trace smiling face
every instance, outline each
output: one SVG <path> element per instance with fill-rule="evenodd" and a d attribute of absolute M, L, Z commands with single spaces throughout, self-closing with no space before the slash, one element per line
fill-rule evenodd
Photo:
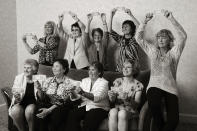
<path fill-rule="evenodd" d="M 93 38 L 94 42 L 101 42 L 102 40 L 102 35 L 97 31 L 95 31 L 93 35 Z"/>
<path fill-rule="evenodd" d="M 126 35 L 130 34 L 132 30 L 130 25 L 128 24 L 123 24 L 122 27 L 122 31 L 124 35 Z"/>
<path fill-rule="evenodd" d="M 26 77 L 30 77 L 35 74 L 35 67 L 33 67 L 33 66 L 29 64 L 25 64 L 24 67 L 24 74 Z"/>
<path fill-rule="evenodd" d="M 74 38 L 81 36 L 81 33 L 79 27 L 73 26 L 71 30 L 72 32 L 73 37 L 76 37 Z"/>
<path fill-rule="evenodd" d="M 99 70 L 93 66 L 90 66 L 89 69 L 88 74 L 89 72 L 89 77 L 92 79 L 97 80 L 95 79 L 99 78 L 99 74 L 101 74 L 97 71 Z"/>
<path fill-rule="evenodd" d="M 134 68 L 132 64 L 130 62 L 126 61 L 125 63 L 124 61 L 123 68 L 123 75 L 126 77 L 133 76 L 134 72 Z"/>
<path fill-rule="evenodd" d="M 54 62 L 52 69 L 54 76 L 59 77 L 59 76 L 63 76 L 65 71 L 65 70 L 62 65 L 58 62 Z"/>
<path fill-rule="evenodd" d="M 54 30 L 53 26 L 49 24 L 46 24 L 44 27 L 46 35 L 52 35 L 53 34 L 53 30 Z"/>

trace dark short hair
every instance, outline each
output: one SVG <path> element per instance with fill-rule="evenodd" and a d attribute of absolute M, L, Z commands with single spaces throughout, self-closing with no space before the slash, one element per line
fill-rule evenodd
<path fill-rule="evenodd" d="M 104 73 L 104 69 L 103 64 L 97 61 L 93 61 L 95 62 L 92 62 L 90 66 L 92 66 L 97 69 L 100 74 L 99 73 L 99 77 L 102 77 Z"/>
<path fill-rule="evenodd" d="M 39 64 L 37 60 L 33 59 L 26 59 L 24 62 L 24 64 L 28 64 L 29 65 L 37 67 L 36 68 L 36 70 L 34 70 L 34 73 L 37 74 L 39 68 Z"/>
<path fill-rule="evenodd" d="M 135 78 L 139 75 L 140 71 L 139 63 L 138 60 L 128 59 L 127 59 L 123 62 L 125 63 L 126 62 L 130 63 L 133 67 L 133 77 Z"/>
<path fill-rule="evenodd" d="M 78 23 L 76 21 L 75 23 L 71 25 L 71 32 L 74 26 L 75 27 L 79 28 L 80 34 L 82 32 L 80 27 Z"/>
<path fill-rule="evenodd" d="M 62 65 L 63 69 L 65 70 L 64 75 L 66 75 L 69 71 L 69 64 L 67 59 L 56 59 L 54 62 L 54 63 L 57 62 Z"/>
<path fill-rule="evenodd" d="M 122 24 L 122 26 L 126 24 L 128 24 L 131 28 L 131 35 L 134 36 L 136 31 L 136 26 L 133 21 L 129 20 L 125 20 Z"/>
<path fill-rule="evenodd" d="M 98 32 L 101 36 L 102 38 L 103 36 L 103 30 L 100 28 L 94 28 L 92 31 L 92 37 L 93 37 L 95 32 Z"/>

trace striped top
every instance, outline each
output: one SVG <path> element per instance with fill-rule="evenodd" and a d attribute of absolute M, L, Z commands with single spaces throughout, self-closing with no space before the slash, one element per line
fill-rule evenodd
<path fill-rule="evenodd" d="M 119 58 L 116 66 L 117 66 L 116 70 L 120 72 L 122 72 L 123 64 L 126 59 L 130 59 L 136 61 L 140 60 L 139 59 L 138 56 L 138 52 L 139 46 L 136 41 L 134 37 L 128 39 L 123 36 L 118 34 L 114 31 L 112 29 L 112 32 L 110 34 L 116 42 L 118 42 L 120 49 L 119 54 Z"/>

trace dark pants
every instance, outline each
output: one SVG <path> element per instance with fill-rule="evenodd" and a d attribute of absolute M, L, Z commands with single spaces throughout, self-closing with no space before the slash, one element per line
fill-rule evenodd
<path fill-rule="evenodd" d="M 175 131 L 176 128 L 178 124 L 179 120 L 179 112 L 178 99 L 176 95 L 169 93 L 158 88 L 152 87 L 148 90 L 147 95 L 149 109 L 153 117 L 155 123 L 159 131 Z M 167 120 L 168 121 L 164 122 L 163 115 L 162 103 L 162 99 L 166 100 L 165 101 L 165 105 L 167 114 Z"/>
<path fill-rule="evenodd" d="M 59 131 L 60 129 L 63 130 L 60 128 L 63 128 L 63 123 L 66 121 L 69 110 L 69 108 L 62 106 L 60 107 L 58 107 L 53 110 L 50 114 L 43 119 L 39 118 L 38 122 L 39 122 L 40 131 Z"/>
<path fill-rule="evenodd" d="M 76 69 L 76 66 L 74 60 L 72 60 L 71 63 L 70 68 Z M 88 67 L 85 67 L 81 69 L 85 70 L 88 70 L 90 68 Z"/>
<path fill-rule="evenodd" d="M 85 105 L 84 107 L 77 108 L 73 110 L 69 113 L 66 125 L 66 131 L 96 131 L 103 120 L 108 117 L 108 111 L 106 111 L 100 108 L 92 109 L 88 111 L 86 111 Z M 82 127 L 81 126 L 81 120 L 83 120 Z"/>

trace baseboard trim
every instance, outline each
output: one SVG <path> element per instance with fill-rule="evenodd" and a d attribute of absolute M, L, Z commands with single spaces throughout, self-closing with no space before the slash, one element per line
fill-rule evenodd
<path fill-rule="evenodd" d="M 189 114 L 181 113 L 179 114 L 180 122 L 181 123 L 186 123 L 197 124 L 197 115 L 193 114 Z"/>

